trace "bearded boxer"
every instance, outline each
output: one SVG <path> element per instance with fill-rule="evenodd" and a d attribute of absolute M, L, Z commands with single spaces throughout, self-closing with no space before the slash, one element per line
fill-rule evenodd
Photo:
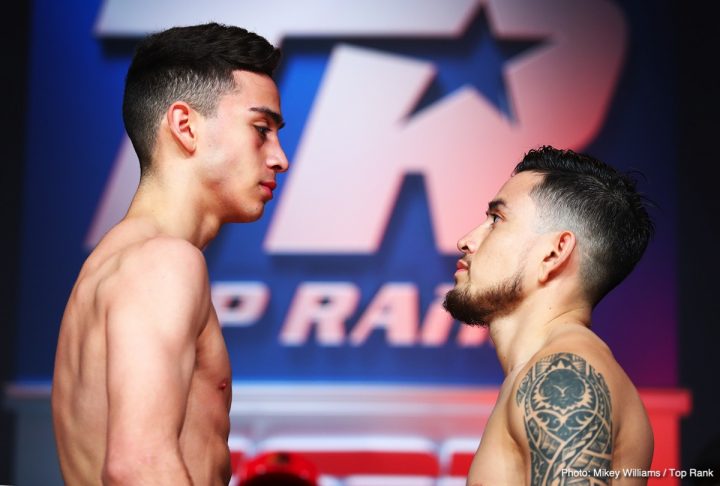
<path fill-rule="evenodd" d="M 505 378 L 472 463 L 467 482 L 468 486 L 583 484 L 638 484 L 647 480 L 613 475 L 625 468 L 648 469 L 652 460 L 653 438 L 647 415 L 638 393 L 606 345 L 591 329 L 591 312 L 598 302 L 630 273 L 646 249 L 654 228 L 633 181 L 605 164 L 586 155 L 545 147 L 528 153 L 489 204 L 485 221 L 459 240 L 458 247 L 464 256 L 458 262 L 454 288 L 446 295 L 445 306 L 456 319 L 472 325 L 488 326 Z"/>

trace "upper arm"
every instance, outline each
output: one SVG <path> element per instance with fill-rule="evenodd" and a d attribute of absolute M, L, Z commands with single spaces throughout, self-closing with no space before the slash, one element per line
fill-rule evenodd
<path fill-rule="evenodd" d="M 202 253 L 184 243 L 172 241 L 147 242 L 134 254 L 129 256 L 118 271 L 108 301 L 106 318 L 108 423 L 108 456 L 114 453 L 126 454 L 129 450 L 144 456 L 143 460 L 154 461 L 156 452 L 176 446 L 184 418 L 188 392 L 195 362 L 195 349 L 197 338 L 207 320 L 209 305 L 207 277 Z"/>
<path fill-rule="evenodd" d="M 593 471 L 597 469 L 610 470 L 613 445 L 613 430 L 610 392 L 604 377 L 582 357 L 574 353 L 562 352 L 543 357 L 534 362 L 522 378 L 515 395 L 514 408 L 517 414 L 521 415 L 531 461 L 530 478 L 533 485 L 562 483 L 571 478 L 569 471 L 576 471 L 601 483 L 607 483 L 608 478 L 594 476 Z"/>

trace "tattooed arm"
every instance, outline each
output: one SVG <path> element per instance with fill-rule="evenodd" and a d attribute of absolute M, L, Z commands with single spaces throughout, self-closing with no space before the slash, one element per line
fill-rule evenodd
<path fill-rule="evenodd" d="M 535 362 L 521 381 L 515 397 L 515 404 L 522 415 L 531 461 L 530 479 L 532 485 L 579 484 L 609 484 L 610 477 L 602 472 L 610 472 L 613 447 L 613 429 L 610 391 L 604 377 L 580 356 L 568 352 L 549 355 Z"/>

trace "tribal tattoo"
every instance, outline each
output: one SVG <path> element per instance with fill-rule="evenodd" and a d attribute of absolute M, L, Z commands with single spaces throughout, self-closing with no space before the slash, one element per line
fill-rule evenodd
<path fill-rule="evenodd" d="M 611 403 L 609 390 L 603 377 L 580 356 L 569 353 L 558 353 L 539 360 L 522 380 L 516 396 L 516 404 L 524 408 L 524 420 L 531 456 L 531 485 L 607 484 L 608 477 L 594 477 L 593 470 L 610 469 L 612 446 Z M 572 473 L 576 471 L 587 472 L 582 475 Z"/>

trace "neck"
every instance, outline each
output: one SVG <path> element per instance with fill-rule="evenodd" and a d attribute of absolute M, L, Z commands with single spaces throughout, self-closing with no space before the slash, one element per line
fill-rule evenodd
<path fill-rule="evenodd" d="M 221 218 L 215 214 L 203 203 L 197 182 L 179 174 L 171 181 L 155 175 L 144 177 L 133 199 L 124 221 L 134 221 L 149 224 L 157 234 L 186 240 L 200 249 L 204 249 L 211 240 L 215 238 L 222 224 Z"/>
<path fill-rule="evenodd" d="M 590 327 L 591 306 L 584 302 L 548 303 L 548 299 L 537 297 L 533 300 L 527 298 L 516 311 L 508 315 L 493 320 L 489 326 L 490 335 L 495 346 L 500 363 L 506 376 L 519 369 L 546 345 L 555 332 L 577 326 Z"/>

